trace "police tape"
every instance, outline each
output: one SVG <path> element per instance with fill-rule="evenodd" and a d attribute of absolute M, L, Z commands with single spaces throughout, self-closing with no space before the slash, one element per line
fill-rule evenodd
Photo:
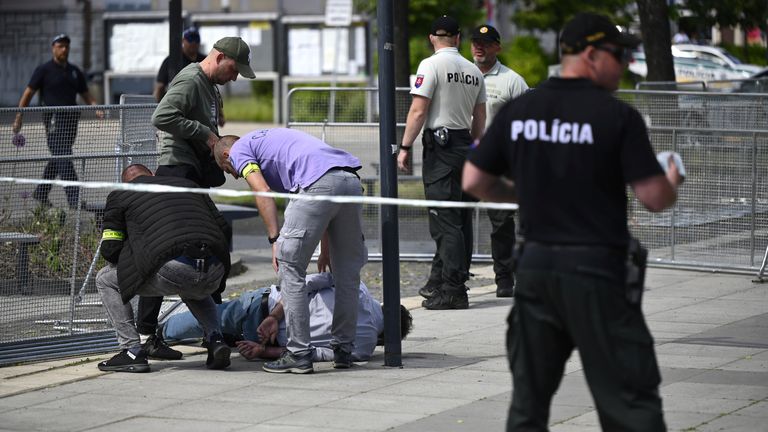
<path fill-rule="evenodd" d="M 372 205 L 390 205 L 414 207 L 449 208 L 475 208 L 505 210 L 517 210 L 519 205 L 511 203 L 448 201 L 390 198 L 386 197 L 314 195 L 290 193 L 241 191 L 219 188 L 213 189 L 191 188 L 152 184 L 101 182 L 92 182 L 57 180 L 52 180 L 6 177 L 0 177 L 0 183 L 7 183 L 37 185 L 45 184 L 66 187 L 78 187 L 87 189 L 114 190 L 157 193 L 177 193 L 184 192 L 225 197 L 257 197 L 283 198 L 291 200 L 318 201 L 326 201 L 345 204 L 350 203 Z"/>

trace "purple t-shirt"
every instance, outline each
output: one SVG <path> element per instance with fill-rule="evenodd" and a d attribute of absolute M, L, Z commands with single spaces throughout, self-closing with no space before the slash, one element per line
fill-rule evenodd
<path fill-rule="evenodd" d="M 275 128 L 254 131 L 242 137 L 234 143 L 230 151 L 229 159 L 236 171 L 244 178 L 244 170 L 251 164 L 255 164 L 272 190 L 278 192 L 295 192 L 312 184 L 333 167 L 361 168 L 359 159 L 342 150 L 330 146 L 319 139 L 298 130 L 283 128 Z"/>

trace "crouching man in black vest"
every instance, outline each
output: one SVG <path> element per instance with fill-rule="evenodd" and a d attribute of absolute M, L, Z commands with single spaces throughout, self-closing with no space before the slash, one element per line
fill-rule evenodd
<path fill-rule="evenodd" d="M 206 366 L 211 369 L 223 369 L 230 365 L 230 348 L 223 342 L 215 304 L 210 294 L 223 292 L 230 267 L 229 242 L 231 228 L 207 195 L 191 193 L 151 193 L 118 190 L 110 193 L 106 202 L 101 253 L 109 264 L 100 270 L 96 278 L 96 285 L 108 314 L 115 328 L 121 352 L 97 366 L 103 371 L 134 372 L 149 372 L 147 353 L 142 349 L 130 302 L 135 295 L 150 296 L 179 295 L 203 327 L 208 345 L 208 355 Z M 130 165 L 123 172 L 121 181 L 136 184 L 150 184 L 198 188 L 191 180 L 174 177 L 155 177 L 149 169 L 142 165 Z"/>

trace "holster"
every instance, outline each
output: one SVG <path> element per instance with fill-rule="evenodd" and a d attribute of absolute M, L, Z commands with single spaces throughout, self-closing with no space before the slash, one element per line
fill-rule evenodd
<path fill-rule="evenodd" d="M 630 237 L 627 253 L 626 264 L 626 283 L 625 285 L 626 299 L 630 305 L 639 307 L 641 305 L 644 288 L 644 282 L 647 263 L 648 250 L 641 245 L 638 239 Z"/>

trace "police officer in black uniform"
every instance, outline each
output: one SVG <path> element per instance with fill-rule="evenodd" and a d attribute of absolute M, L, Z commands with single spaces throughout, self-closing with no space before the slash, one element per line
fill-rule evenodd
<path fill-rule="evenodd" d="M 660 211 L 674 204 L 681 179 L 677 167 L 670 163 L 666 175 L 654 156 L 641 115 L 633 108 L 612 96 L 633 49 L 640 42 L 635 36 L 620 33 L 606 16 L 580 13 L 564 27 L 561 39 L 562 73 L 504 106 L 465 165 L 463 183 L 464 190 L 486 201 L 519 201 L 521 230 L 526 240 L 518 260 L 515 304 L 508 318 L 507 346 L 514 388 L 507 426 L 508 431 L 547 431 L 551 399 L 560 382 L 566 360 L 577 347 L 604 431 L 662 431 L 666 429 L 658 389 L 660 378 L 651 336 L 639 305 L 642 281 L 635 277 L 630 284 L 628 275 L 637 276 L 642 269 L 641 254 L 627 254 L 628 245 L 633 243 L 628 231 L 626 184 L 630 185 L 639 201 L 652 212 Z"/>

